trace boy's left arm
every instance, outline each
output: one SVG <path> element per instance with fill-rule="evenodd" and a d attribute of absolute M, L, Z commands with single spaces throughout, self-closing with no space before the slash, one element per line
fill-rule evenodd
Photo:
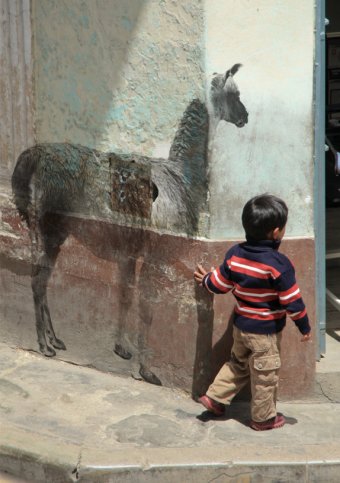
<path fill-rule="evenodd" d="M 301 296 L 300 290 L 295 279 L 295 272 L 293 268 L 283 273 L 276 282 L 280 303 L 290 317 L 294 322 L 302 335 L 301 341 L 304 342 L 311 339 L 311 329 L 305 305 Z"/>

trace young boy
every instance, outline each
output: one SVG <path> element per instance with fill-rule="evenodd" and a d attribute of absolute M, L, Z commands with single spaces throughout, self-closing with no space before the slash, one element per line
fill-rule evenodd
<path fill-rule="evenodd" d="M 243 208 L 242 222 L 246 235 L 246 241 L 231 248 L 227 253 L 221 266 L 208 272 L 200 265 L 194 273 L 195 281 L 213 294 L 224 294 L 231 290 L 236 299 L 234 313 L 233 344 L 230 361 L 223 365 L 206 394 L 199 398 L 200 403 L 209 411 L 218 416 L 223 415 L 225 407 L 250 379 L 252 396 L 251 407 L 251 428 L 258 431 L 266 430 L 282 427 L 285 423 L 285 418 L 276 412 L 276 399 L 278 383 L 278 374 L 281 363 L 280 358 L 280 345 L 282 332 L 286 321 L 286 313 L 293 320 L 301 333 L 303 342 L 311 339 L 310 327 L 306 310 L 297 285 L 293 265 L 286 256 L 277 251 L 284 235 L 288 214 L 288 209 L 284 201 L 272 195 L 264 194 L 250 199 Z"/>

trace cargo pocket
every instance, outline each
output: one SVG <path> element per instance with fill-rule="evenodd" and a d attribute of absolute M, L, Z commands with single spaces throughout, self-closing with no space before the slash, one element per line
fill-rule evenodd
<path fill-rule="evenodd" d="M 272 385 L 277 383 L 278 379 L 278 371 L 281 367 L 281 363 L 279 355 L 273 355 L 269 356 L 255 357 L 253 360 L 253 367 L 256 378 L 258 382 L 262 385 Z"/>
<path fill-rule="evenodd" d="M 258 357 L 254 358 L 254 368 L 258 370 L 259 371 L 268 371 L 277 370 L 281 367 L 281 363 L 280 358 L 278 355 L 272 355 L 270 356 L 266 356 Z"/>

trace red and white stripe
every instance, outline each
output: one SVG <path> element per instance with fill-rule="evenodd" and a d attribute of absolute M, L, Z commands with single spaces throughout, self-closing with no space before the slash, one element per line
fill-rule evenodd
<path fill-rule="evenodd" d="M 273 267 L 268 265 L 242 258 L 233 256 L 227 262 L 230 269 L 236 272 L 240 273 L 257 278 L 264 279 L 275 279 L 279 277 L 281 273 Z"/>
<path fill-rule="evenodd" d="M 219 290 L 226 293 L 232 289 L 233 289 L 234 285 L 231 281 L 222 276 L 219 267 L 212 272 L 210 279 L 210 282 Z"/>
<path fill-rule="evenodd" d="M 239 284 L 235 284 L 235 288 L 233 293 L 239 298 L 247 302 L 260 303 L 272 301 L 277 299 L 278 293 L 273 289 L 266 288 L 264 289 L 259 289 L 245 288 L 240 286 Z"/>
<path fill-rule="evenodd" d="M 289 290 L 281 292 L 279 292 L 279 296 L 280 302 L 282 305 L 286 305 L 291 303 L 297 300 L 301 297 L 299 287 L 295 283 Z"/>
<path fill-rule="evenodd" d="M 263 308 L 253 308 L 245 306 L 237 302 L 235 308 L 235 312 L 241 315 L 245 316 L 249 318 L 265 320 L 271 320 L 281 318 L 285 315 L 286 311 L 284 310 L 273 310 L 273 311 Z"/>
<path fill-rule="evenodd" d="M 287 313 L 292 320 L 294 321 L 299 320 L 299 319 L 304 317 L 305 316 L 307 312 L 306 307 L 304 310 L 293 313 L 287 311 Z"/>

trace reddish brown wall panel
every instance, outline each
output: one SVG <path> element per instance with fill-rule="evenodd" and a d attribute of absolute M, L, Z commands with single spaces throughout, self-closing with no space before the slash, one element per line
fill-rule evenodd
<path fill-rule="evenodd" d="M 193 271 L 197 262 L 209 268 L 223 260 L 224 252 L 234 243 L 199 240 L 122 227 L 103 222 L 68 219 L 72 226 L 72 233 L 63 246 L 49 284 L 48 295 L 51 314 L 56 334 L 66 343 L 67 350 L 56 352 L 60 359 L 137 377 L 141 362 L 166 385 L 181 388 L 196 395 L 204 392 L 219 367 L 230 356 L 233 300 L 231 295 L 213 297 L 194 284 Z M 9 209 L 3 211 L 3 218 L 13 230 L 12 236 L 2 235 L 0 239 L 1 261 L 1 340 L 15 346 L 37 351 L 33 305 L 30 284 L 29 240 L 26 233 L 14 212 Z M 306 396 L 313 391 L 315 365 L 315 343 L 301 344 L 299 332 L 289 319 L 284 333 L 280 382 L 280 398 L 297 398 Z M 296 268 L 297 278 L 313 324 L 315 323 L 314 242 L 310 239 L 286 239 L 282 244 L 281 251 L 291 258 Z M 121 359 L 113 352 L 120 320 L 122 325 L 123 342 L 133 356 L 128 360 Z M 19 238 L 12 237 L 15 232 Z"/>

